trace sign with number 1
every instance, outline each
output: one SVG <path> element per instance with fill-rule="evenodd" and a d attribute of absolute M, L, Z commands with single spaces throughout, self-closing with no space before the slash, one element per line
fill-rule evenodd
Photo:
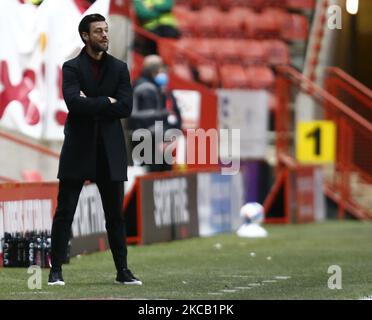
<path fill-rule="evenodd" d="M 316 164 L 319 163 L 327 163 L 334 162 L 335 156 L 335 150 L 336 128 L 334 122 L 330 121 L 311 121 L 309 122 L 301 122 L 297 123 L 296 138 L 296 157 L 299 162 Z"/>

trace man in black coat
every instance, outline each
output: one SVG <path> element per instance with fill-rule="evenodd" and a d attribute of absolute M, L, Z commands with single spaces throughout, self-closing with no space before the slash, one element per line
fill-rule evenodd
<path fill-rule="evenodd" d="M 62 264 L 65 259 L 74 215 L 81 190 L 86 180 L 96 183 L 100 193 L 105 214 L 106 226 L 110 247 L 117 271 L 116 283 L 142 285 L 127 267 L 127 255 L 125 227 L 122 211 L 122 206 L 124 194 L 124 182 L 127 178 L 127 154 L 124 135 L 120 119 L 130 117 L 132 110 L 132 90 L 127 64 L 106 53 L 108 49 L 108 27 L 104 17 L 98 14 L 84 16 L 79 25 L 79 32 L 85 46 L 77 57 L 64 63 L 63 68 L 63 96 L 69 111 L 64 130 L 65 138 L 61 153 L 58 175 L 60 181 L 59 185 L 58 202 L 52 228 L 52 250 L 51 254 L 52 264 L 48 282 L 49 285 L 64 285 L 62 274 Z"/>

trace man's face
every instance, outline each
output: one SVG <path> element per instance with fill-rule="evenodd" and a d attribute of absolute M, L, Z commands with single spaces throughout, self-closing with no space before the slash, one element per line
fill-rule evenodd
<path fill-rule="evenodd" d="M 106 51 L 108 50 L 109 39 L 108 38 L 108 26 L 106 22 L 104 21 L 97 21 L 99 22 L 94 22 L 90 24 L 90 30 L 89 34 L 83 32 L 83 36 L 86 42 L 86 45 L 90 46 L 93 50 L 97 52 Z"/>

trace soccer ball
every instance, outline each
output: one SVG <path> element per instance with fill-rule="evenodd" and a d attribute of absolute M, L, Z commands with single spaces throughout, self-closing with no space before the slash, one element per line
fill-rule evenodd
<path fill-rule="evenodd" d="M 260 204 L 256 202 L 246 203 L 240 210 L 240 215 L 244 220 L 245 223 L 250 224 L 259 224 L 263 222 L 264 216 L 264 207 Z"/>

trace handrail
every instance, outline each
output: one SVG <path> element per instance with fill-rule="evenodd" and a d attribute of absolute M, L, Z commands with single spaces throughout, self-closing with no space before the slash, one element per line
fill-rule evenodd
<path fill-rule="evenodd" d="M 353 104 L 346 104 L 330 91 L 322 88 L 290 66 L 281 66 L 276 68 L 278 75 L 278 93 L 280 97 L 279 102 L 282 108 L 278 108 L 278 122 L 281 126 L 277 125 L 278 134 L 290 130 L 289 124 L 283 126 L 282 122 L 294 121 L 294 118 L 289 119 L 289 100 L 294 98 L 291 94 L 290 88 L 295 87 L 312 97 L 313 101 L 318 103 L 325 108 L 327 113 L 337 126 L 338 130 L 337 143 L 337 154 L 334 173 L 325 185 L 325 193 L 338 204 L 338 218 L 344 218 L 346 210 L 350 212 L 357 218 L 368 219 L 372 218 L 372 216 L 367 207 L 357 201 L 353 193 L 351 177 L 352 172 L 356 172 L 367 181 L 370 181 L 370 158 L 367 153 L 363 159 L 354 156 L 354 151 L 363 153 L 370 144 L 372 133 L 372 123 L 368 118 L 364 117 L 357 112 L 353 110 Z M 288 153 L 289 147 L 288 137 L 283 140 L 277 140 L 277 152 L 278 160 L 288 168 L 292 168 L 296 163 Z M 360 92 L 360 89 L 368 94 L 368 89 L 359 86 L 359 89 L 351 86 L 345 79 L 348 78 L 341 73 L 342 79 L 337 76 L 337 80 L 344 82 L 354 91 L 356 91 L 363 95 L 368 103 L 372 101 L 371 97 Z M 357 86 L 355 78 L 353 83 Z"/>
<path fill-rule="evenodd" d="M 362 83 L 350 75 L 345 72 L 341 69 L 337 67 L 327 67 L 326 72 L 330 75 L 334 74 L 346 82 L 350 85 L 358 90 L 372 100 L 372 90 L 370 89 Z"/>
<path fill-rule="evenodd" d="M 39 144 L 29 142 L 23 139 L 17 137 L 13 135 L 0 131 L 0 138 L 3 138 L 10 141 L 15 142 L 15 143 L 26 147 L 42 154 L 43 154 L 59 159 L 60 154 L 59 153 L 54 151 Z"/>
<path fill-rule="evenodd" d="M 279 66 L 275 69 L 280 73 L 286 74 L 290 76 L 305 90 L 312 90 L 319 96 L 331 105 L 335 107 L 339 111 L 346 115 L 350 118 L 355 122 L 364 128 L 370 133 L 372 134 L 372 123 L 371 123 L 363 117 L 361 116 L 339 100 L 306 77 L 304 76 L 292 67 L 288 66 Z"/>

